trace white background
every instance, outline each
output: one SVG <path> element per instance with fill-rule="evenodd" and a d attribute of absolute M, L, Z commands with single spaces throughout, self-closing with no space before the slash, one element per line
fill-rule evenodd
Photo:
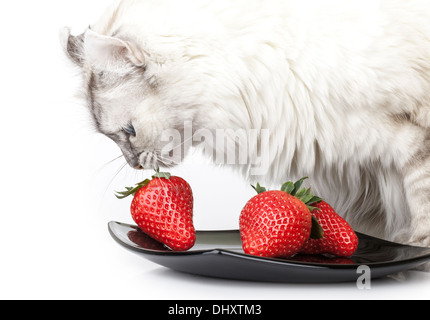
<path fill-rule="evenodd" d="M 113 191 L 135 183 L 146 177 L 144 173 L 125 168 L 117 173 L 124 163 L 124 159 L 108 162 L 120 155 L 119 149 L 109 140 L 93 131 L 83 102 L 74 97 L 80 85 L 78 73 L 65 58 L 58 42 L 58 30 L 65 25 L 72 27 L 72 33 L 79 34 L 91 23 L 96 21 L 106 6 L 106 0 L 51 1 L 47 0 L 28 1 L 3 1 L 0 6 L 1 54 L 0 64 L 1 102 L 0 210 L 0 299 L 315 299 L 426 299 L 430 298 L 430 274 L 408 271 L 405 281 L 400 282 L 387 278 L 372 282 L 372 290 L 359 291 L 354 283 L 314 285 L 270 284 L 212 279 L 182 274 L 158 266 L 124 250 L 108 234 L 107 223 L 112 220 L 132 223 L 129 213 L 130 199 L 120 201 L 113 197 Z M 173 173 L 185 177 L 193 187 L 195 195 L 195 222 L 198 229 L 237 229 L 239 212 L 253 192 L 239 177 L 222 169 L 202 164 L 181 166 Z"/>

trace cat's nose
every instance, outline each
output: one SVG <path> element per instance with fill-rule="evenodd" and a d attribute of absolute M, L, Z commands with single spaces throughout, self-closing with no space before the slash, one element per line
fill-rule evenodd
<path fill-rule="evenodd" d="M 122 151 L 125 159 L 130 167 L 137 170 L 141 170 L 144 169 L 142 165 L 140 164 L 138 159 L 133 153 L 128 150 L 121 148 Z"/>

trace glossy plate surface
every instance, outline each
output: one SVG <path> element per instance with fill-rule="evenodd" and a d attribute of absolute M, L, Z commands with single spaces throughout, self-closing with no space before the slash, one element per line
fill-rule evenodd
<path fill-rule="evenodd" d="M 415 268 L 430 261 L 430 248 L 424 248 L 401 245 L 357 233 L 359 240 L 359 248 L 352 258 L 329 258 L 321 256 L 310 256 L 300 255 L 287 259 L 275 259 L 258 257 L 246 255 L 242 249 L 239 231 L 198 231 L 196 245 L 188 252 L 174 252 L 145 234 L 136 226 L 115 222 L 109 222 L 108 228 L 111 235 L 119 244 L 153 262 L 165 267 L 178 271 L 197 275 L 230 279 L 254 281 L 299 283 L 312 283 L 356 281 L 361 274 L 356 272 L 358 267 L 364 265 L 370 267 L 372 279 Z"/>

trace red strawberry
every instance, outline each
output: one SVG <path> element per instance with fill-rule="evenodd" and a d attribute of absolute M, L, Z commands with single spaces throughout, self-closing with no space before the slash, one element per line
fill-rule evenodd
<path fill-rule="evenodd" d="M 351 257 L 357 249 L 358 245 L 358 239 L 356 234 L 346 221 L 338 215 L 330 205 L 323 201 L 312 205 L 316 208 L 311 213 L 317 220 L 324 230 L 324 237 L 321 239 L 311 239 L 306 242 L 300 252 L 300 253 L 311 254 L 329 254 L 341 257 Z"/>
<path fill-rule="evenodd" d="M 117 198 L 121 199 L 133 194 L 134 196 L 131 206 L 131 213 L 134 220 L 141 229 L 141 230 L 154 239 L 164 244 L 175 251 L 185 251 L 193 247 L 196 239 L 196 235 L 193 223 L 193 196 L 191 188 L 185 180 L 179 177 L 173 176 L 167 173 L 158 173 L 150 180 L 146 180 L 140 183 L 135 188 L 126 188 L 127 191 L 117 193 Z"/>
<path fill-rule="evenodd" d="M 254 255 L 268 257 L 288 257 L 292 256 L 298 252 L 311 235 L 312 224 L 312 218 L 307 203 L 311 200 L 314 202 L 320 200 L 311 194 L 309 189 L 303 189 L 298 192 L 304 178 L 295 184 L 291 182 L 286 184 L 281 188 L 285 191 L 267 191 L 258 184 L 255 189 L 259 194 L 248 201 L 241 213 L 240 218 L 240 231 L 244 253 Z"/>

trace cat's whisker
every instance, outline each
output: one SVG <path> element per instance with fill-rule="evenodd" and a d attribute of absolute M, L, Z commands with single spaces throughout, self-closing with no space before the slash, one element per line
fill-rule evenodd
<path fill-rule="evenodd" d="M 173 151 L 179 148 L 183 148 L 181 147 L 185 145 L 185 143 L 186 143 L 190 141 L 191 140 L 193 140 L 194 136 L 191 136 L 177 144 L 172 147 L 171 147 L 170 151 Z M 157 150 L 158 153 L 161 154 L 161 150 Z"/>
<path fill-rule="evenodd" d="M 109 161 L 102 166 L 106 166 L 116 161 L 117 160 L 118 160 L 124 157 L 124 156 L 122 153 L 121 155 Z"/>
<path fill-rule="evenodd" d="M 120 172 L 127 166 L 127 162 L 124 162 L 117 171 L 116 171 L 111 179 L 107 185 L 104 192 L 104 196 L 105 196 L 112 183 L 117 177 Z"/>
<path fill-rule="evenodd" d="M 183 146 L 186 142 L 188 142 L 194 138 L 194 136 L 192 136 L 188 138 L 178 144 L 171 149 L 173 150 Z"/>
<path fill-rule="evenodd" d="M 170 167 L 177 165 L 178 165 L 182 162 L 179 161 L 176 161 L 169 157 L 165 157 L 159 154 L 158 155 L 154 154 L 154 156 L 157 162 L 161 162 L 164 165 Z"/>
<path fill-rule="evenodd" d="M 113 159 L 105 163 L 98 168 L 97 172 L 100 172 L 104 170 L 110 165 L 116 161 L 124 157 L 125 156 L 121 155 L 117 157 L 116 157 Z"/>

